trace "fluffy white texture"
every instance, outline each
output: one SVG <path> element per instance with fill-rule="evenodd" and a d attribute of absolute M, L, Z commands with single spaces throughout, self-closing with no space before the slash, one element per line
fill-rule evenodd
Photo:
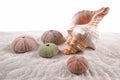
<path fill-rule="evenodd" d="M 86 50 L 82 53 L 74 54 L 75 55 L 79 55 L 83 56 L 87 59 L 89 64 L 89 68 L 85 74 L 77 75 L 73 74 L 67 69 L 67 65 L 66 63 L 69 58 L 73 56 L 74 55 L 63 55 L 63 53 L 60 53 L 52 58 L 48 59 L 40 57 L 37 52 L 38 51 L 34 51 L 28 52 L 24 54 L 16 54 L 12 51 L 10 47 L 11 43 L 14 39 L 20 35 L 26 34 L 30 35 L 36 39 L 39 44 L 41 44 L 40 39 L 39 41 L 40 35 L 43 33 L 37 32 L 26 32 L 22 33 L 0 33 L 0 80 L 119 80 L 120 76 L 120 33 L 101 33 L 101 38 L 99 42 L 98 41 L 98 46 L 96 50 L 84 49 Z M 62 50 L 64 49 L 64 45 L 60 45 L 59 47 L 61 51 Z M 64 36 L 66 36 L 65 34 Z"/>

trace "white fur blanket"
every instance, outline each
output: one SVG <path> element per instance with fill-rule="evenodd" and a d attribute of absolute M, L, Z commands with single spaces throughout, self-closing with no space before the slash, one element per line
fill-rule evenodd
<path fill-rule="evenodd" d="M 12 41 L 17 37 L 21 35 L 26 34 L 31 36 L 35 38 L 39 44 L 39 45 L 42 44 L 40 40 L 40 35 L 41 37 L 42 32 L 32 32 L 14 33 L 6 33 L 0 32 L 0 80 L 120 80 L 120 33 L 100 33 L 100 40 L 98 44 L 97 44 L 98 46 L 96 50 L 86 49 L 83 53 L 73 54 L 75 55 L 79 55 L 83 56 L 87 59 L 89 64 L 89 68 L 86 73 L 79 75 L 72 74 L 67 68 L 66 63 L 66 62 L 72 55 L 65 55 L 61 52 L 57 55 L 51 58 L 43 58 L 38 55 L 37 50 L 32 51 L 24 53 L 25 54 L 16 54 L 12 51 L 10 46 Z M 59 47 L 62 52 L 62 49 L 63 51 L 64 45 L 60 45 Z"/>

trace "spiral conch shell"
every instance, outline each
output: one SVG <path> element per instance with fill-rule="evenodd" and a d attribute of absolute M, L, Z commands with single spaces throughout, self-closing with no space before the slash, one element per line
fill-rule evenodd
<path fill-rule="evenodd" d="M 73 24 L 71 28 L 68 31 L 68 36 L 66 41 L 65 44 L 66 45 L 64 51 L 65 54 L 72 54 L 80 51 L 84 51 L 85 48 L 89 47 L 93 49 L 96 49 L 96 44 L 99 38 L 99 34 L 97 28 L 98 24 L 109 11 L 109 7 L 102 7 L 102 8 L 96 11 L 81 11 L 75 15 L 76 16 L 72 18 L 74 19 L 72 24 Z"/>

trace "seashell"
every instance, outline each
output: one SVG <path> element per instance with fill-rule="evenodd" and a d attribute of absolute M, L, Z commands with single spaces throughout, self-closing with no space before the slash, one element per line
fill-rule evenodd
<path fill-rule="evenodd" d="M 38 49 L 38 54 L 42 57 L 46 58 L 50 58 L 56 55 L 57 53 L 58 55 L 59 50 L 58 46 L 56 44 L 52 43 L 44 43 L 46 44 L 41 44 L 39 48 Z"/>
<path fill-rule="evenodd" d="M 88 69 L 89 68 L 87 59 L 81 56 L 78 55 L 70 57 L 67 61 L 67 66 L 68 70 L 75 74 L 80 74 L 85 73 Z"/>
<path fill-rule="evenodd" d="M 68 31 L 68 37 L 65 43 L 66 47 L 65 46 L 64 53 L 67 54 L 72 54 L 80 51 L 84 51 L 85 48 L 89 47 L 93 49 L 96 49 L 96 45 L 99 38 L 99 34 L 97 28 L 98 24 L 109 11 L 109 8 L 108 7 L 104 7 L 96 11 L 94 15 L 89 22 L 90 23 L 84 24 L 73 25 Z"/>
<path fill-rule="evenodd" d="M 35 39 L 30 36 L 24 35 L 26 36 L 20 36 L 15 39 L 12 43 L 12 48 L 15 53 L 23 53 L 34 50 L 37 46 L 37 43 Z"/>
<path fill-rule="evenodd" d="M 62 44 L 64 42 L 64 38 L 61 32 L 60 32 L 56 30 L 47 30 L 49 31 L 45 31 L 41 37 L 42 42 L 45 43 L 53 43 L 57 45 Z"/>

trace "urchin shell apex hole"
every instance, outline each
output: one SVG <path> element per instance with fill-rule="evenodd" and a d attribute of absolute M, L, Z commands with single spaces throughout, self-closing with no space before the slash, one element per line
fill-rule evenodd
<path fill-rule="evenodd" d="M 51 33 L 53 30 L 50 30 Z"/>
<path fill-rule="evenodd" d="M 46 46 L 50 46 L 50 44 L 46 44 Z"/>
<path fill-rule="evenodd" d="M 75 60 L 78 62 L 81 60 L 77 59 Z"/>
<path fill-rule="evenodd" d="M 24 38 L 25 38 L 25 36 L 21 37 Z"/>

